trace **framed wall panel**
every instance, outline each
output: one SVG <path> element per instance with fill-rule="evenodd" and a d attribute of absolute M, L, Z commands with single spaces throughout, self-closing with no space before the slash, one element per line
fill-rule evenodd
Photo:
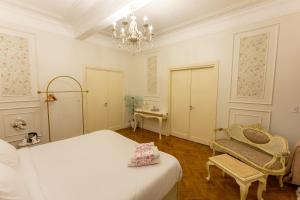
<path fill-rule="evenodd" d="M 36 46 L 35 35 L 30 33 L 0 27 L 0 138 L 10 142 L 16 143 L 21 140 L 30 132 L 37 132 L 41 137 L 41 120 L 40 99 L 37 93 L 38 87 L 36 55 Z M 20 128 L 15 125 L 19 122 L 23 122 L 25 127 Z"/>
<path fill-rule="evenodd" d="M 18 141 L 23 139 L 27 133 L 32 132 L 37 132 L 39 136 L 41 136 L 40 117 L 40 108 L 38 104 L 37 103 L 36 107 L 20 108 L 14 108 L 0 109 L 0 128 L 1 132 L 0 134 L 0 138 L 4 139 L 9 142 L 13 142 Z M 27 123 L 26 124 L 25 128 L 20 130 L 13 128 L 12 124 L 13 124 L 15 120 L 23 120 Z"/>
<path fill-rule="evenodd" d="M 146 57 L 146 61 L 145 78 L 146 83 L 145 84 L 145 96 L 148 97 L 158 97 L 158 88 L 157 65 L 158 60 L 156 55 L 150 55 Z"/>
<path fill-rule="evenodd" d="M 234 41 L 233 64 L 232 72 L 231 95 L 231 102 L 262 104 L 271 104 L 272 102 L 273 85 L 276 62 L 277 48 L 279 25 L 273 25 L 271 26 L 265 27 L 245 32 L 238 33 L 234 35 Z"/>
<path fill-rule="evenodd" d="M 261 124 L 265 129 L 269 130 L 270 126 L 271 116 L 271 111 L 263 110 L 258 110 L 250 109 L 244 108 L 246 109 L 240 108 L 229 108 L 229 118 L 228 125 L 237 124 L 247 125 L 256 124 Z"/>
<path fill-rule="evenodd" d="M 38 99 L 37 90 L 37 74 L 35 40 L 35 35 L 28 33 L 4 28 L 0 28 L 0 93 L 0 102 L 15 101 L 29 101 Z"/>

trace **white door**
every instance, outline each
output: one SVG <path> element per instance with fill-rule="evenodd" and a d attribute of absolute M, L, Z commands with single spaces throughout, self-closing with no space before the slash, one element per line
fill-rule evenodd
<path fill-rule="evenodd" d="M 86 82 L 87 88 L 89 92 L 87 94 L 87 131 L 90 132 L 96 131 L 98 130 L 107 129 L 108 125 L 108 107 L 107 109 L 108 100 L 107 95 L 108 97 L 108 80 L 107 71 L 88 69 L 86 71 Z"/>
<path fill-rule="evenodd" d="M 193 69 L 191 75 L 191 100 L 190 123 L 190 139 L 204 144 L 208 144 L 213 137 L 213 132 L 215 128 L 216 120 L 216 110 L 217 88 L 217 72 L 216 67 L 208 67 L 210 68 L 203 67 L 205 68 Z"/>
<path fill-rule="evenodd" d="M 108 111 L 109 109 L 108 116 L 108 128 L 112 130 L 122 129 L 123 125 L 123 110 L 124 106 L 123 99 L 124 95 L 123 94 L 124 89 L 123 82 L 123 73 L 119 72 L 108 72 Z"/>
<path fill-rule="evenodd" d="M 89 67 L 86 71 L 86 80 L 87 88 L 89 91 L 87 95 L 87 131 L 90 132 L 105 129 L 117 130 L 123 127 L 123 110 L 124 106 L 123 101 L 124 92 L 123 79 L 123 73 L 96 69 L 89 69 Z"/>
<path fill-rule="evenodd" d="M 191 74 L 191 70 L 180 70 L 178 71 L 172 71 L 171 76 L 171 130 L 171 134 L 180 137 L 184 138 L 188 138 L 189 134 L 190 114 L 189 108 L 190 104 L 190 96 Z"/>
<path fill-rule="evenodd" d="M 197 68 L 171 71 L 171 94 L 170 98 L 171 102 L 171 116 L 171 133 L 172 135 L 187 139 L 204 144 L 208 144 L 212 138 L 215 127 L 216 119 L 217 84 L 218 76 L 217 68 L 214 66 L 205 66 Z"/>

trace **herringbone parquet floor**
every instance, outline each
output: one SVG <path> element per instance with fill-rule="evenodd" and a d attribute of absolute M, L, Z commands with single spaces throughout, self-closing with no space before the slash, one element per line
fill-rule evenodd
<path fill-rule="evenodd" d="M 160 150 L 175 156 L 179 161 L 183 169 L 183 178 L 179 185 L 179 194 L 181 200 L 239 200 L 239 188 L 234 179 L 228 176 L 223 177 L 221 171 L 216 168 L 212 167 L 211 173 L 212 177 L 210 182 L 208 183 L 205 178 L 207 176 L 206 163 L 209 156 L 211 156 L 212 152 L 210 148 L 206 146 L 178 138 L 173 136 L 163 137 L 161 141 L 159 141 L 157 133 L 141 129 L 137 129 L 135 133 L 130 129 L 122 129 L 117 132 L 131 139 L 141 143 L 154 141 Z M 283 189 L 280 188 L 276 178 L 270 176 L 268 180 L 267 191 L 263 194 L 264 200 L 296 200 L 295 189 L 296 191 L 296 186 L 285 184 Z M 255 183 L 250 187 L 247 200 L 256 200 L 257 183 Z"/>

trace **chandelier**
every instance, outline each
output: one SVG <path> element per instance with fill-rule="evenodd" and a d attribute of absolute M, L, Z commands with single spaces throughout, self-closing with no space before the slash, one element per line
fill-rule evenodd
<path fill-rule="evenodd" d="M 130 23 L 127 18 L 128 17 L 123 18 L 120 25 L 116 22 L 113 23 L 112 37 L 114 41 L 119 47 L 120 48 L 125 49 L 133 53 L 138 53 L 144 50 L 149 49 L 153 47 L 153 27 L 148 22 L 148 18 L 146 15 L 143 19 L 143 24 L 140 28 L 138 25 L 136 16 L 135 16 L 133 12 L 130 17 Z"/>

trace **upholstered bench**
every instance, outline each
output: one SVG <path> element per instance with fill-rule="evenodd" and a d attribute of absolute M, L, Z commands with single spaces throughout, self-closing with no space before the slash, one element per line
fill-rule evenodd
<path fill-rule="evenodd" d="M 222 128 L 216 129 L 214 138 L 211 146 L 213 150 L 213 155 L 215 155 L 215 151 L 225 152 L 239 159 L 267 175 L 274 175 L 278 177 L 281 188 L 283 185 L 282 179 L 286 172 L 286 163 L 289 152 L 288 144 L 286 139 L 280 136 L 274 136 L 269 133 L 258 125 L 248 126 L 244 126 L 235 124 L 226 129 Z M 225 137 L 218 137 L 220 132 L 225 133 Z"/>
<path fill-rule="evenodd" d="M 262 196 L 262 192 L 266 189 L 266 175 L 257 170 L 238 160 L 226 154 L 210 157 L 207 163 L 208 177 L 206 178 L 209 182 L 210 180 L 210 166 L 213 165 L 217 167 L 223 171 L 223 177 L 225 173 L 229 175 L 234 178 L 240 187 L 240 199 L 242 200 L 246 200 L 248 192 L 248 190 L 252 183 L 259 180 L 259 184 L 257 192 L 257 199 L 259 200 L 263 200 Z"/>

